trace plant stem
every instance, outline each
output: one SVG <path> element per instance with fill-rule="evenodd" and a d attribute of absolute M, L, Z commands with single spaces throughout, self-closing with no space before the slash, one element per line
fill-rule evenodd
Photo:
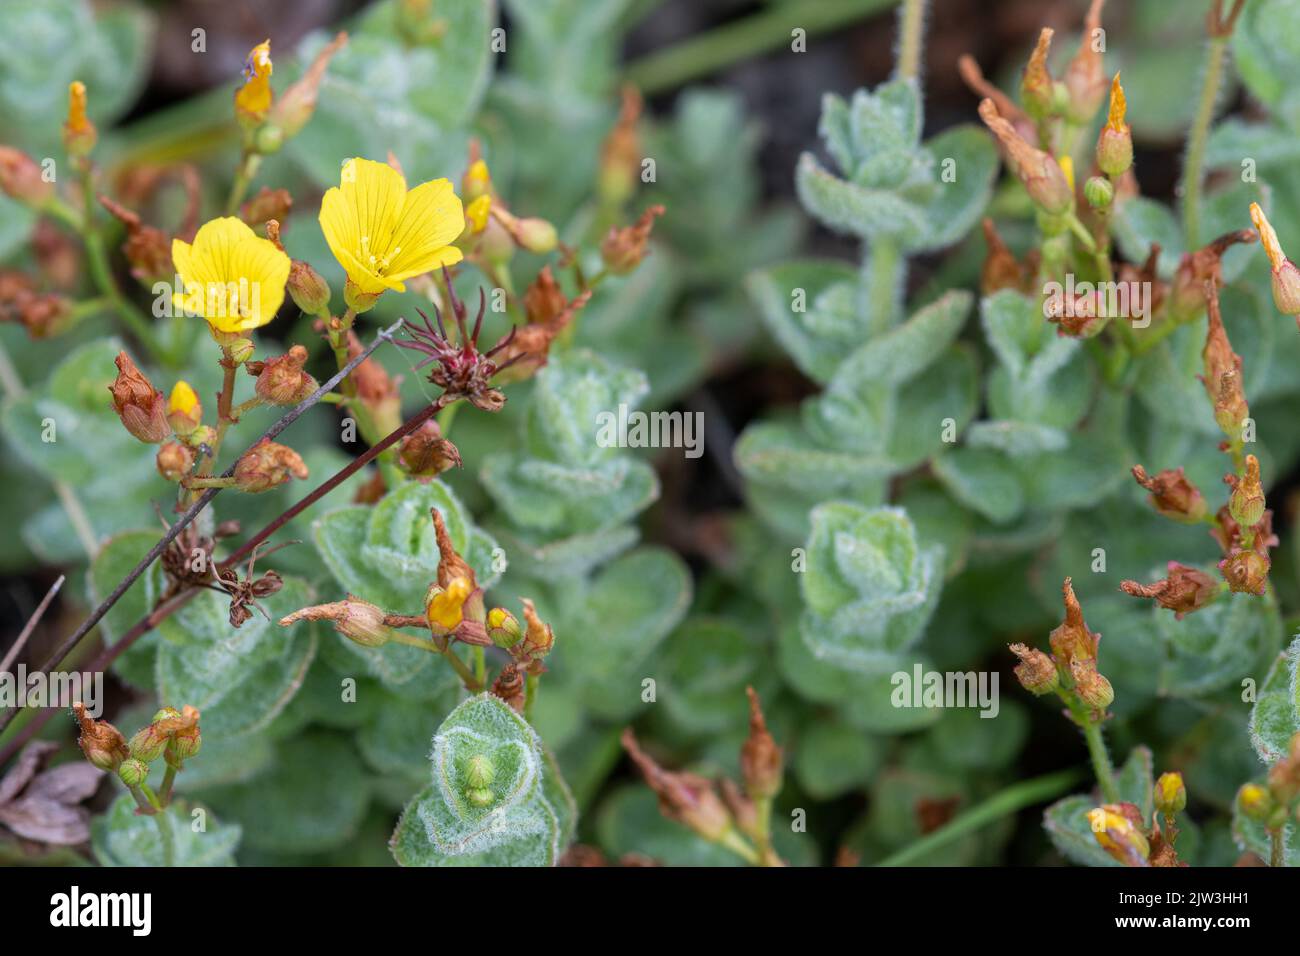
<path fill-rule="evenodd" d="M 1049 774 L 1014 784 L 958 815 L 946 824 L 879 862 L 877 866 L 888 867 L 910 865 L 927 854 L 951 843 L 1003 817 L 1025 808 L 1048 800 L 1066 791 L 1085 777 L 1077 768 Z"/>
<path fill-rule="evenodd" d="M 1229 36 L 1211 36 L 1208 43 L 1200 97 L 1193 124 L 1189 132 L 1181 189 L 1184 228 L 1188 251 L 1199 248 L 1199 208 L 1205 149 L 1220 89 Z"/>
<path fill-rule="evenodd" d="M 123 297 L 113 278 L 102 239 L 97 231 L 88 221 L 83 233 L 83 240 L 91 276 L 101 294 L 111 305 L 113 309 L 132 333 L 145 347 L 156 361 L 172 367 L 177 364 L 174 359 L 161 345 L 147 319 Z"/>
<path fill-rule="evenodd" d="M 158 794 L 158 798 L 161 806 L 166 807 L 171 799 L 175 779 L 177 771 L 176 768 L 168 764 L 166 768 L 163 781 Z"/>
<path fill-rule="evenodd" d="M 163 855 L 163 867 L 175 867 L 175 853 L 174 838 L 171 827 L 171 820 L 169 815 L 165 813 L 155 813 L 153 817 L 159 831 Z"/>
<path fill-rule="evenodd" d="M 1285 866 L 1284 846 L 1284 837 L 1282 828 L 1269 830 L 1270 842 L 1270 867 L 1281 867 Z"/>
<path fill-rule="evenodd" d="M 728 828 L 716 842 L 718 845 L 722 846 L 736 854 L 752 865 L 757 866 L 762 862 L 758 853 L 734 828 Z"/>
<path fill-rule="evenodd" d="M 1097 781 L 1106 802 L 1117 803 L 1120 799 L 1110 760 L 1099 722 L 1085 721 L 1083 728 L 1085 738 Z"/>
<path fill-rule="evenodd" d="M 899 49 L 895 75 L 901 79 L 919 79 L 923 39 L 926 0 L 904 0 L 899 19 Z"/>
<path fill-rule="evenodd" d="M 867 320 L 867 337 L 878 335 L 890 329 L 894 323 L 896 310 L 899 304 L 904 273 L 904 263 L 897 241 L 885 238 L 877 238 L 870 243 L 863 266 L 863 278 Z"/>
<path fill-rule="evenodd" d="M 480 687 L 486 687 L 486 658 L 485 649 L 481 646 L 476 645 L 473 649 L 474 665 L 474 671 L 476 680 Z"/>
<path fill-rule="evenodd" d="M 238 168 L 227 199 L 225 212 L 227 216 L 235 216 L 251 182 L 261 164 L 261 155 L 255 152 L 245 152 Z"/>
<path fill-rule="evenodd" d="M 67 639 L 59 645 L 40 670 L 45 673 L 60 663 L 98 623 L 175 538 L 186 528 L 222 489 L 207 489 L 169 529 L 127 575 Z M 272 440 L 330 391 L 357 365 L 367 357 L 384 341 L 389 340 L 401 324 L 401 320 L 378 334 L 375 340 L 342 370 L 319 387 L 316 392 L 291 409 L 265 431 L 257 441 Z M 363 465 L 374 454 L 368 453 L 342 470 L 330 481 L 296 505 L 289 517 L 296 515 Z M 223 567 L 229 567 L 248 554 L 288 519 L 283 516 L 264 528 L 261 534 L 223 562 Z M 172 602 L 159 617 L 160 608 L 150 613 L 129 632 L 136 639 L 181 604 Z M 20 712 L 20 708 L 9 708 L 0 714 L 0 733 L 4 730 Z M 435 403 L 428 414 L 417 415 L 415 428 L 440 407 Z M 125 636 L 109 650 L 119 652 L 129 645 Z M 394 441 L 405 435 L 400 429 L 390 437 Z M 233 467 L 221 477 L 231 477 Z M 8 747 L 0 763 L 10 755 Z M 44 721 L 39 719 L 33 723 L 40 727 Z"/>
<path fill-rule="evenodd" d="M 524 714 L 525 720 L 531 724 L 533 718 L 534 708 L 539 689 L 539 676 L 531 673 L 526 676 L 525 692 L 526 690 Z"/>
<path fill-rule="evenodd" d="M 898 0 L 792 0 L 760 13 L 720 26 L 663 50 L 659 50 L 633 61 L 625 71 L 625 80 L 648 94 L 668 90 L 791 42 L 793 29 L 801 28 L 809 38 L 891 7 Z"/>

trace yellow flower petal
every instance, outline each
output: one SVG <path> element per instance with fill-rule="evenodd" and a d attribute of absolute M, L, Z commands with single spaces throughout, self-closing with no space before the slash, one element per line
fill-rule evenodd
<path fill-rule="evenodd" d="M 386 290 L 405 291 L 403 280 L 461 260 L 462 253 L 450 245 L 464 230 L 464 210 L 448 179 L 432 180 L 408 192 L 402 175 L 386 164 L 356 157 L 343 165 L 340 186 L 329 189 L 322 201 L 319 219 L 325 239 L 336 259 L 343 266 L 352 284 L 363 293 L 376 294 Z"/>
<path fill-rule="evenodd" d="M 193 245 L 177 240 L 173 241 L 173 259 L 184 290 L 173 295 L 173 302 L 186 311 L 202 315 L 218 332 L 243 332 L 263 325 L 272 320 L 282 303 L 291 263 L 289 257 L 273 243 L 256 235 L 246 223 L 234 216 L 211 220 L 198 230 Z"/>
<path fill-rule="evenodd" d="M 170 394 L 168 405 L 168 413 L 178 412 L 184 415 L 190 415 L 199 404 L 198 397 L 192 386 L 184 380 L 180 380 L 176 384 Z"/>

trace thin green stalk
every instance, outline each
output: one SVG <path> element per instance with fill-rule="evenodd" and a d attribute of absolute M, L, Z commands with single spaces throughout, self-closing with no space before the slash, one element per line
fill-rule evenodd
<path fill-rule="evenodd" d="M 87 256 L 87 261 L 93 281 L 103 297 L 108 300 L 113 309 L 132 333 L 145 347 L 156 361 L 171 366 L 175 364 L 174 358 L 159 342 L 151 325 L 144 315 L 124 298 L 113 277 L 101 236 L 93 226 L 86 224 L 83 234 L 83 240 Z"/>
<path fill-rule="evenodd" d="M 486 686 L 486 658 L 485 649 L 481 646 L 476 645 L 473 650 L 475 678 L 480 686 Z"/>
<path fill-rule="evenodd" d="M 793 29 L 803 29 L 809 38 L 891 7 L 898 0 L 791 0 L 749 17 L 720 26 L 663 50 L 656 51 L 632 62 L 625 71 L 625 80 L 649 94 L 672 89 L 741 61 L 791 43 Z"/>
<path fill-rule="evenodd" d="M 923 41 L 926 0 L 904 0 L 899 20 L 899 49 L 895 75 L 900 79 L 919 78 Z"/>
<path fill-rule="evenodd" d="M 1281 867 L 1285 866 L 1285 856 L 1284 851 L 1285 847 L 1283 830 L 1281 828 L 1269 831 L 1270 841 L 1270 867 Z"/>
<path fill-rule="evenodd" d="M 1199 248 L 1199 211 L 1206 144 L 1220 90 L 1229 36 L 1211 36 L 1209 40 L 1200 96 L 1196 114 L 1189 134 L 1181 187 L 1183 221 L 1188 250 Z"/>
<path fill-rule="evenodd" d="M 164 807 L 170 802 L 175 779 L 177 771 L 176 768 L 168 764 L 166 768 L 163 781 L 160 788 L 158 796 L 160 802 Z"/>
<path fill-rule="evenodd" d="M 1013 784 L 972 808 L 954 817 L 951 821 L 876 864 L 883 867 L 910 865 L 924 856 L 1023 808 L 1047 801 L 1069 790 L 1084 778 L 1084 774 L 1075 768 L 1050 774 Z"/>
<path fill-rule="evenodd" d="M 539 679 L 537 675 L 529 673 L 526 678 L 525 691 L 525 707 L 524 716 L 527 721 L 531 723 L 539 687 Z"/>
<path fill-rule="evenodd" d="M 250 185 L 261 163 L 261 154 L 254 152 L 246 152 L 243 156 L 234 179 L 227 199 L 225 213 L 229 216 L 237 215 L 239 208 Z"/>
<path fill-rule="evenodd" d="M 757 851 L 734 829 L 727 829 L 716 842 L 754 866 L 760 865 L 762 861 Z"/>
<path fill-rule="evenodd" d="M 165 813 L 155 813 L 153 817 L 159 831 L 163 854 L 163 867 L 172 867 L 176 866 L 174 837 L 172 831 L 172 822 L 170 816 Z"/>
<path fill-rule="evenodd" d="M 1112 766 L 1099 723 L 1088 721 L 1083 726 L 1084 734 L 1095 775 L 1105 801 L 1109 803 L 1116 803 L 1120 801 L 1120 796 L 1114 777 Z"/>

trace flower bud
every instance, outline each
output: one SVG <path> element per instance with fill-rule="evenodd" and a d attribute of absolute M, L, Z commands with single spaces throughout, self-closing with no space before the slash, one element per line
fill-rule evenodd
<path fill-rule="evenodd" d="M 1057 215 L 1070 210 L 1074 199 L 1073 190 L 1061 165 L 1047 153 L 1034 147 L 1020 137 L 1010 122 L 1000 116 L 992 99 L 984 99 L 979 106 L 981 118 L 1002 144 L 1012 166 L 1035 204 L 1048 215 Z"/>
<path fill-rule="evenodd" d="M 1064 77 L 1064 84 L 1068 94 L 1067 118 L 1077 125 L 1086 125 L 1092 120 L 1105 96 L 1106 86 L 1101 53 L 1094 45 L 1101 30 L 1101 9 L 1105 0 L 1093 0 L 1086 18 L 1079 48 L 1067 67 Z"/>
<path fill-rule="evenodd" d="M 554 250 L 558 242 L 558 234 L 554 225 L 545 219 L 533 217 L 516 220 L 514 235 L 520 246 L 530 252 L 538 254 L 545 254 Z"/>
<path fill-rule="evenodd" d="M 303 369 L 309 356 L 305 347 L 295 344 L 285 354 L 271 358 L 264 363 L 255 383 L 255 392 L 262 401 L 274 405 L 296 405 L 314 393 L 319 386 L 316 380 Z"/>
<path fill-rule="evenodd" d="M 1100 210 L 1108 209 L 1112 204 L 1115 193 L 1114 187 L 1108 179 L 1099 176 L 1089 177 L 1084 186 L 1084 195 L 1086 200 L 1092 208 Z"/>
<path fill-rule="evenodd" d="M 333 622 L 336 632 L 360 645 L 367 647 L 378 647 L 390 642 L 393 630 L 384 623 L 386 616 L 383 610 L 350 594 L 347 600 L 300 609 L 280 619 L 279 626 L 288 626 L 301 620 L 325 620 Z"/>
<path fill-rule="evenodd" d="M 541 621 L 531 600 L 524 597 L 522 603 L 527 626 L 523 640 L 517 649 L 517 657 L 527 660 L 539 661 L 550 653 L 554 645 L 554 635 L 551 626 Z"/>
<path fill-rule="evenodd" d="M 288 481 L 291 476 L 304 480 L 310 475 L 307 467 L 297 452 L 283 445 L 264 439 L 255 445 L 237 461 L 234 471 L 235 484 L 240 490 L 251 493 L 264 492 Z"/>
<path fill-rule="evenodd" d="M 1168 565 L 1167 578 L 1149 585 L 1143 585 L 1136 581 L 1128 580 L 1121 582 L 1120 589 L 1131 596 L 1154 599 L 1160 606 L 1175 611 L 1175 619 L 1180 620 L 1187 614 L 1206 606 L 1217 596 L 1219 586 L 1211 576 L 1197 569 L 1171 561 Z"/>
<path fill-rule="evenodd" d="M 1153 477 L 1148 475 L 1141 465 L 1133 466 L 1132 473 L 1138 484 L 1151 493 L 1150 502 L 1161 515 L 1186 523 L 1199 523 L 1206 517 L 1208 510 L 1204 499 L 1198 488 L 1186 478 L 1182 467 L 1172 470 L 1163 470 Z"/>
<path fill-rule="evenodd" d="M 452 468 L 462 466 L 461 454 L 453 443 L 441 437 L 441 430 L 435 421 L 430 420 L 400 442 L 398 455 L 400 463 L 414 476 L 431 477 L 436 476 Z"/>
<path fill-rule="evenodd" d="M 484 232 L 488 224 L 491 208 L 491 196 L 483 195 L 464 206 L 466 225 L 466 235 L 471 236 L 477 236 Z"/>
<path fill-rule="evenodd" d="M 52 180 L 47 181 L 42 172 L 42 168 L 26 153 L 8 146 L 0 145 L 0 190 L 10 197 L 34 208 L 40 208 L 54 196 L 56 186 Z"/>
<path fill-rule="evenodd" d="M 1108 119 L 1099 136 L 1096 149 L 1097 166 L 1102 172 L 1113 178 L 1123 175 L 1132 166 L 1133 150 L 1131 130 L 1125 119 L 1126 101 L 1120 81 L 1120 74 L 1116 73 L 1112 83 Z"/>
<path fill-rule="evenodd" d="M 199 712 L 187 704 L 183 709 L 182 720 L 187 722 L 175 730 L 164 752 L 164 759 L 169 765 L 179 769 L 183 761 L 196 756 L 201 749 L 202 743 L 201 731 L 198 721 Z M 192 715 L 193 723 L 188 722 Z"/>
<path fill-rule="evenodd" d="M 664 206 L 656 204 L 647 208 L 636 222 L 623 228 L 611 227 L 601 244 L 600 250 L 602 259 L 607 269 L 612 273 L 618 275 L 630 273 L 640 264 L 647 252 L 647 245 L 656 217 L 663 215 L 666 211 Z"/>
<path fill-rule="evenodd" d="M 747 794 L 754 799 L 771 798 L 781 790 L 783 774 L 783 755 L 767 728 L 758 695 L 752 687 L 746 687 L 750 705 L 750 728 L 748 737 L 742 746 L 740 756 L 741 773 Z"/>
<path fill-rule="evenodd" d="M 169 481 L 178 482 L 189 474 L 194 465 L 196 457 L 194 451 L 187 445 L 174 441 L 170 441 L 161 445 L 156 456 L 156 466 L 160 475 Z"/>
<path fill-rule="evenodd" d="M 1097 671 L 1095 659 L 1077 659 L 1070 663 L 1071 675 L 1075 683 L 1074 690 L 1085 704 L 1099 711 L 1104 711 L 1114 701 L 1114 693 L 1110 682 Z"/>
<path fill-rule="evenodd" d="M 235 92 L 234 101 L 236 116 L 240 123 L 246 130 L 255 128 L 262 123 L 271 107 L 273 98 L 270 80 L 273 70 L 270 54 L 270 40 L 267 39 L 250 50 L 242 73 L 245 83 Z"/>
<path fill-rule="evenodd" d="M 84 704 L 78 701 L 73 704 L 74 714 L 80 726 L 80 734 L 77 742 L 87 760 L 97 768 L 107 771 L 115 771 L 130 754 L 125 738 L 115 726 L 106 721 L 98 721 L 89 717 Z"/>
<path fill-rule="evenodd" d="M 480 158 L 472 161 L 466 172 L 462 182 L 462 201 L 469 203 L 491 193 L 491 180 L 488 165 Z"/>
<path fill-rule="evenodd" d="M 1207 338 L 1202 354 L 1205 373 L 1202 378 L 1208 396 L 1213 404 L 1216 422 L 1230 440 L 1240 440 L 1242 423 L 1249 414 L 1249 408 L 1243 392 L 1241 358 L 1233 351 L 1222 321 L 1217 287 L 1213 281 L 1207 281 L 1204 286 L 1208 313 Z"/>
<path fill-rule="evenodd" d="M 1166 772 L 1157 779 L 1154 788 L 1154 801 L 1156 809 L 1165 817 L 1171 817 L 1185 809 L 1187 802 L 1187 793 L 1182 774 L 1177 772 Z"/>
<path fill-rule="evenodd" d="M 1037 120 L 1052 114 L 1055 103 L 1055 84 L 1047 68 L 1047 60 L 1054 30 L 1043 27 L 1022 78 L 1021 89 L 1021 100 L 1027 112 Z"/>
<path fill-rule="evenodd" d="M 121 351 L 115 360 L 119 373 L 110 387 L 113 408 L 130 434 L 145 443 L 160 443 L 170 435 L 172 430 L 167 421 L 163 396 L 137 368 L 125 351 Z"/>
<path fill-rule="evenodd" d="M 669 819 L 684 824 L 706 840 L 713 842 L 724 836 L 732 827 L 731 815 L 717 794 L 711 781 L 693 774 L 666 771 L 639 747 L 632 730 L 628 727 L 621 738 L 624 748 L 643 774 L 647 784 L 658 797 L 660 812 Z"/>
<path fill-rule="evenodd" d="M 321 83 L 330 59 L 346 44 L 348 37 L 347 32 L 339 32 L 332 41 L 319 52 L 301 78 L 286 88 L 270 110 L 268 122 L 280 132 L 283 141 L 298 134 L 311 118 L 316 107 Z"/>
<path fill-rule="evenodd" d="M 1250 819 L 1261 821 L 1268 817 L 1273 809 L 1274 801 L 1266 788 L 1255 783 L 1246 783 L 1239 789 L 1237 797 L 1238 804 L 1242 812 Z"/>
<path fill-rule="evenodd" d="M 1232 517 L 1242 528 L 1252 528 L 1262 519 L 1266 503 L 1261 481 L 1258 459 L 1251 453 L 1245 456 L 1245 475 L 1239 479 L 1232 478 L 1232 491 L 1229 497 L 1229 510 Z"/>
<path fill-rule="evenodd" d="M 497 647 L 508 649 L 518 643 L 523 637 L 523 630 L 517 618 L 506 609 L 498 607 L 490 610 L 487 616 L 487 627 L 489 636 Z"/>
<path fill-rule="evenodd" d="M 327 282 L 308 264 L 302 260 L 292 259 L 286 288 L 295 304 L 302 312 L 312 315 L 322 315 L 328 313 L 331 296 L 331 291 Z"/>
<path fill-rule="evenodd" d="M 1073 590 L 1071 578 L 1066 578 L 1063 585 L 1065 616 L 1064 622 L 1050 633 L 1049 638 L 1055 659 L 1064 667 L 1070 667 L 1075 660 L 1096 660 L 1099 634 L 1089 631 L 1084 620 L 1081 607 Z"/>
<path fill-rule="evenodd" d="M 124 760 L 117 769 L 119 778 L 127 787 L 133 789 L 138 787 L 147 780 L 149 768 L 146 763 L 135 757 Z"/>
<path fill-rule="evenodd" d="M 555 279 L 550 264 L 541 269 L 535 279 L 525 291 L 522 305 L 529 325 L 547 325 L 560 316 L 565 310 L 569 301 L 563 290 Z"/>
<path fill-rule="evenodd" d="M 1022 662 L 1014 668 L 1015 675 L 1025 689 L 1038 696 L 1053 692 L 1059 687 L 1059 673 L 1053 660 L 1045 653 L 1037 649 L 1030 648 L 1022 643 L 1010 644 L 1010 649 Z"/>
<path fill-rule="evenodd" d="M 1250 214 L 1271 264 L 1271 288 L 1276 308 L 1284 314 L 1296 316 L 1300 323 L 1300 270 L 1285 256 L 1276 233 L 1258 203 L 1251 203 Z"/>
<path fill-rule="evenodd" d="M 495 775 L 495 768 L 490 758 L 484 755 L 476 755 L 467 760 L 465 775 L 466 784 L 471 788 L 480 789 L 490 787 Z"/>
<path fill-rule="evenodd" d="M 1148 841 L 1135 820 L 1136 808 L 1131 805 L 1107 804 L 1089 811 L 1088 816 L 1094 837 L 1099 845 L 1113 858 L 1126 866 L 1148 866 L 1150 853 Z"/>
<path fill-rule="evenodd" d="M 75 157 L 83 157 L 89 154 L 97 141 L 97 130 L 88 118 L 86 111 L 87 102 L 85 85 L 80 81 L 73 81 L 69 87 L 69 104 L 67 118 L 63 127 L 63 142 L 69 155 Z"/>
<path fill-rule="evenodd" d="M 202 407 L 196 392 L 186 381 L 180 380 L 174 386 L 169 396 L 167 408 L 167 421 L 172 430 L 179 436 L 186 436 L 190 434 L 202 424 Z"/>
<path fill-rule="evenodd" d="M 152 762 L 163 754 L 170 736 L 165 727 L 160 725 L 172 716 L 179 716 L 179 712 L 169 708 L 165 708 L 156 714 L 154 720 L 136 733 L 129 741 L 129 749 L 132 757 L 145 763 Z"/>
<path fill-rule="evenodd" d="M 1253 550 L 1234 547 L 1228 555 L 1218 563 L 1218 567 L 1222 575 L 1227 582 L 1231 591 L 1238 593 L 1249 593 L 1261 596 L 1266 592 L 1269 572 L 1271 565 L 1269 558 Z"/>

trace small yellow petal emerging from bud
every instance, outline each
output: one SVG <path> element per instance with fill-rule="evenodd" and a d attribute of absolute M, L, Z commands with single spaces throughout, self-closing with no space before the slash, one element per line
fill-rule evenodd
<path fill-rule="evenodd" d="M 1096 841 L 1109 855 L 1126 866 L 1148 866 L 1150 848 L 1147 839 L 1134 823 L 1124 805 L 1108 804 L 1091 810 L 1087 815 Z"/>
<path fill-rule="evenodd" d="M 170 394 L 167 407 L 167 421 L 178 435 L 187 435 L 200 425 L 202 420 L 202 408 L 197 393 L 186 381 L 182 380 L 176 383 Z"/>
<path fill-rule="evenodd" d="M 1284 314 L 1295 315 L 1300 323 L 1300 270 L 1286 257 L 1275 231 L 1258 203 L 1251 203 L 1250 213 L 1272 267 L 1271 287 L 1276 307 Z"/>
<path fill-rule="evenodd" d="M 1120 80 L 1120 73 L 1116 72 L 1112 82 L 1110 101 L 1108 110 L 1107 127 L 1117 132 L 1123 131 L 1127 127 L 1126 118 L 1126 98 Z"/>
<path fill-rule="evenodd" d="M 69 105 L 67 119 L 64 125 L 64 139 L 65 147 L 72 156 L 85 156 L 92 150 L 97 140 L 97 132 L 87 115 L 87 97 L 85 84 L 80 81 L 73 81 L 69 87 Z"/>
<path fill-rule="evenodd" d="M 245 125 L 258 125 L 271 107 L 273 96 L 269 79 L 273 71 L 273 66 L 270 55 L 270 40 L 267 39 L 250 50 L 243 72 L 245 83 L 235 92 L 235 108 L 238 119 Z"/>
<path fill-rule="evenodd" d="M 458 577 L 451 580 L 446 587 L 435 584 L 430 587 L 426 597 L 426 617 L 434 634 L 445 635 L 454 630 L 463 620 L 466 600 L 474 590 L 473 583 L 467 577 Z"/>

